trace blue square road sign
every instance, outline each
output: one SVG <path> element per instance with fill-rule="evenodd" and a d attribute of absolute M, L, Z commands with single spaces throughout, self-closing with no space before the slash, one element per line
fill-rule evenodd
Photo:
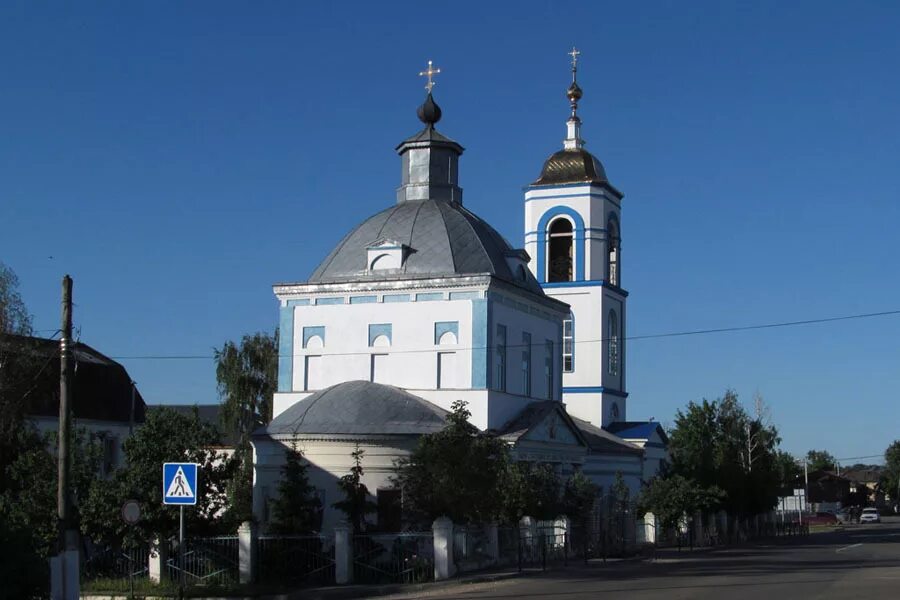
<path fill-rule="evenodd" d="M 197 501 L 198 484 L 197 473 L 198 465 L 194 463 L 163 463 L 163 503 L 169 505 L 195 505 Z"/>

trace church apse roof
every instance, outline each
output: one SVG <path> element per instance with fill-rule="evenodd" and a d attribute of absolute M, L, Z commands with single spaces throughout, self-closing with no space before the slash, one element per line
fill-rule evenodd
<path fill-rule="evenodd" d="M 298 402 L 277 417 L 265 428 L 258 431 L 257 435 L 333 434 L 348 435 L 416 435 L 434 433 L 445 428 L 447 412 L 428 401 L 396 387 L 365 381 L 350 381 L 341 383 L 319 391 Z"/>

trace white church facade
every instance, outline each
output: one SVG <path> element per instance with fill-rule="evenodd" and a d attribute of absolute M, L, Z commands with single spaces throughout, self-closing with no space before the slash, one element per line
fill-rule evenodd
<path fill-rule="evenodd" d="M 507 439 L 517 460 L 552 463 L 564 477 L 579 469 L 606 490 L 619 472 L 635 492 L 644 476 L 644 449 L 609 432 L 606 427 L 625 418 L 624 322 L 626 293 L 620 286 L 620 210 L 622 195 L 608 183 L 600 163 L 583 149 L 576 109 L 580 96 L 573 72 L 572 109 L 565 148 L 548 159 L 539 179 L 525 192 L 525 248 L 514 248 L 498 232 L 463 205 L 458 162 L 464 148 L 435 129 L 442 115 L 430 92 L 417 114 L 426 127 L 396 147 L 401 159 L 401 182 L 395 202 L 349 231 L 306 281 L 274 285 L 281 312 L 278 385 L 272 423 L 254 434 L 254 513 L 259 522 L 268 522 L 268 503 L 275 495 L 286 448 L 295 445 L 310 464 L 309 476 L 326 506 L 324 528 L 341 517 L 328 507 L 339 498 L 337 481 L 351 466 L 350 452 L 357 446 L 365 450 L 365 483 L 381 507 L 399 502 L 391 483 L 394 461 L 412 451 L 419 436 L 440 430 L 453 401 L 466 401 L 474 426 Z"/>

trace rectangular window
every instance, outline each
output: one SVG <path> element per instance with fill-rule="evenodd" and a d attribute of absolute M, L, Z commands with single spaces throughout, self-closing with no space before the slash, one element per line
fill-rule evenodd
<path fill-rule="evenodd" d="M 370 380 L 372 382 L 384 384 L 389 383 L 389 377 L 387 371 L 387 364 L 388 354 L 373 354 L 371 357 Z"/>
<path fill-rule="evenodd" d="M 571 317 L 563 321 L 563 349 L 562 353 L 563 359 L 563 372 L 574 372 L 574 333 L 573 320 Z"/>
<path fill-rule="evenodd" d="M 495 370 L 494 389 L 501 391 L 506 391 L 506 368 L 507 328 L 503 325 L 498 325 L 497 328 L 495 344 Z"/>
<path fill-rule="evenodd" d="M 459 387 L 456 381 L 456 352 L 438 352 L 437 377 L 437 389 L 451 389 Z"/>
<path fill-rule="evenodd" d="M 101 466 L 101 474 L 105 477 L 110 476 L 113 472 L 115 468 L 117 460 L 117 449 L 118 443 L 116 437 L 108 433 L 102 438 L 103 454 L 103 458 Z"/>
<path fill-rule="evenodd" d="M 546 395 L 548 400 L 554 400 L 554 371 L 553 364 L 555 359 L 554 344 L 552 340 L 545 340 L 545 373 Z"/>
<path fill-rule="evenodd" d="M 396 489 L 377 489 L 377 526 L 379 531 L 386 532 L 399 532 L 402 526 L 401 519 L 401 491 Z"/>
<path fill-rule="evenodd" d="M 322 357 L 318 355 L 305 356 L 304 391 L 319 390 L 322 386 L 321 377 L 321 361 Z"/>
<path fill-rule="evenodd" d="M 522 388 L 524 395 L 531 396 L 532 389 L 531 385 L 532 365 L 531 334 L 523 331 L 522 338 L 522 362 L 521 366 L 522 370 Z"/>

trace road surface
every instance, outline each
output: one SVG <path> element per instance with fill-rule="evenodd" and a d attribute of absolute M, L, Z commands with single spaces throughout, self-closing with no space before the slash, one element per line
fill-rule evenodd
<path fill-rule="evenodd" d="M 448 600 L 478 600 L 554 598 L 569 600 L 604 598 L 627 598 L 631 600 L 728 599 L 778 600 L 787 599 L 900 599 L 900 518 L 889 518 L 883 524 L 851 525 L 833 532 L 814 533 L 804 538 L 782 538 L 769 542 L 713 551 L 685 552 L 661 551 L 656 561 L 643 562 L 597 563 L 493 582 L 451 585 L 419 590 L 413 594 L 396 594 L 389 597 L 395 600 L 421 598 Z"/>

